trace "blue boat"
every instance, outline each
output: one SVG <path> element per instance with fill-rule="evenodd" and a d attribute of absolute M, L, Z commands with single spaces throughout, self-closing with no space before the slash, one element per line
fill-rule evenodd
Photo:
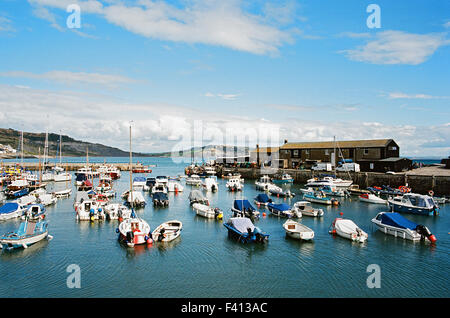
<path fill-rule="evenodd" d="M 258 205 L 261 205 L 266 206 L 270 203 L 272 203 L 272 199 L 269 198 L 267 194 L 263 193 L 265 194 L 258 194 L 256 198 L 255 196 L 254 202 Z"/>
<path fill-rule="evenodd" d="M 29 193 L 29 189 L 28 188 L 24 188 L 19 190 L 14 191 L 10 191 L 6 193 L 7 198 L 10 199 L 16 199 L 26 195 Z"/>
<path fill-rule="evenodd" d="M 380 212 L 370 221 L 375 224 L 380 231 L 386 234 L 401 238 L 410 240 L 414 241 L 423 240 L 426 238 L 432 243 L 436 242 L 436 237 L 430 232 L 428 228 L 422 225 L 417 224 L 405 218 L 401 214 L 394 212 Z"/>
<path fill-rule="evenodd" d="M 26 220 L 20 224 L 19 229 L 14 232 L 8 233 L 0 237 L 0 246 L 4 249 L 10 250 L 11 249 L 22 248 L 26 248 L 31 245 L 48 237 L 48 224 L 46 221 L 42 221 L 30 220 L 27 217 Z"/>
<path fill-rule="evenodd" d="M 236 217 L 247 217 L 252 219 L 253 218 L 259 218 L 259 214 L 260 214 L 251 204 L 248 200 L 244 199 L 235 199 L 233 205 L 234 206 L 230 209 L 233 211 L 233 216 Z"/>
<path fill-rule="evenodd" d="M 167 194 L 163 192 L 155 192 L 154 194 L 153 192 L 152 198 L 154 206 L 168 206 L 169 204 L 169 200 Z"/>
<path fill-rule="evenodd" d="M 426 215 L 437 215 L 439 212 L 439 208 L 431 196 L 411 193 L 407 193 L 402 196 L 398 196 L 393 198 L 388 199 L 389 206 L 392 212 L 409 213 L 413 214 Z"/>
<path fill-rule="evenodd" d="M 0 207 L 0 219 L 1 221 L 19 217 L 22 216 L 23 212 L 26 211 L 27 207 L 20 204 L 16 202 L 10 202 L 6 203 Z"/>
<path fill-rule="evenodd" d="M 268 207 L 269 210 L 273 215 L 281 217 L 285 217 L 290 218 L 294 216 L 294 214 L 291 209 L 291 208 L 288 204 L 284 203 L 279 204 L 269 203 L 267 207 Z"/>
<path fill-rule="evenodd" d="M 22 217 L 22 218 L 26 218 L 29 220 L 35 220 L 44 219 L 46 210 L 44 206 L 41 204 L 33 204 L 31 205 L 30 205 Z"/>
<path fill-rule="evenodd" d="M 156 184 L 156 178 L 152 177 L 149 177 L 148 179 L 147 177 L 146 184 L 150 189 Z"/>
<path fill-rule="evenodd" d="M 232 238 L 236 239 L 241 243 L 251 243 L 255 242 L 260 243 L 264 243 L 268 241 L 269 235 L 262 232 L 259 228 L 254 226 L 252 222 L 249 218 L 241 217 L 235 217 L 229 219 L 224 225 L 228 230 L 228 236 Z"/>
<path fill-rule="evenodd" d="M 279 178 L 275 179 L 275 177 L 272 181 L 273 183 L 280 184 L 284 184 L 293 183 L 294 181 L 294 179 L 288 174 L 284 174 Z"/>

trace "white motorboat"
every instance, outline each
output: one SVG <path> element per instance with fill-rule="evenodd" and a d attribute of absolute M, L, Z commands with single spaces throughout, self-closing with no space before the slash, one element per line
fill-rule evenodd
<path fill-rule="evenodd" d="M 142 192 L 138 191 L 132 191 L 131 193 L 128 191 L 126 198 L 126 203 L 131 206 L 131 205 L 134 207 L 144 207 L 146 204 L 146 202 Z"/>
<path fill-rule="evenodd" d="M 382 204 L 387 205 L 388 203 L 388 201 L 383 199 L 376 195 L 371 193 L 364 193 L 359 196 L 359 200 L 363 202 L 371 203 L 376 204 Z"/>
<path fill-rule="evenodd" d="M 434 235 L 432 235 L 428 228 L 422 225 L 419 225 L 405 218 L 398 213 L 394 212 L 380 212 L 370 221 L 375 224 L 380 231 L 388 235 L 392 235 L 397 237 L 414 241 L 423 240 L 426 238 L 431 242 L 436 242 L 436 239 Z"/>
<path fill-rule="evenodd" d="M 85 220 L 92 221 L 106 218 L 105 217 L 105 214 L 103 209 L 99 203 L 97 201 L 93 200 L 82 200 L 81 202 L 77 203 L 75 203 L 76 219 L 79 221 L 87 221 Z"/>
<path fill-rule="evenodd" d="M 119 203 L 110 203 L 106 205 L 105 204 L 104 209 L 107 219 L 112 220 L 122 220 L 130 218 L 131 216 L 132 211 L 124 205 Z"/>
<path fill-rule="evenodd" d="M 219 190 L 218 189 L 217 177 L 213 176 L 211 176 L 206 178 L 202 184 L 203 188 L 207 191 L 215 192 Z"/>
<path fill-rule="evenodd" d="M 56 166 L 54 167 L 53 180 L 55 182 L 68 182 L 72 180 L 72 175 L 68 172 L 64 171 L 64 169 L 60 167 Z"/>
<path fill-rule="evenodd" d="M 55 197 L 60 198 L 65 197 L 69 197 L 71 194 L 72 193 L 72 189 L 63 189 L 65 190 L 55 191 L 54 193 Z"/>
<path fill-rule="evenodd" d="M 182 222 L 181 222 L 177 220 L 171 220 L 173 221 L 168 221 L 163 223 L 156 228 L 152 233 L 152 239 L 156 242 L 169 242 L 179 237 L 181 233 L 182 229 Z"/>
<path fill-rule="evenodd" d="M 199 186 L 203 183 L 202 182 L 201 178 L 197 175 L 192 175 L 186 178 L 186 184 L 188 185 Z"/>
<path fill-rule="evenodd" d="M 314 237 L 314 231 L 306 226 L 298 222 L 291 220 L 287 220 L 283 225 L 283 227 L 287 235 L 288 236 L 295 239 L 306 240 L 312 240 Z"/>
<path fill-rule="evenodd" d="M 20 203 L 16 202 L 8 202 L 0 206 L 0 221 L 8 220 L 11 219 L 19 217 L 27 210 L 28 206 L 29 205 L 21 205 Z"/>
<path fill-rule="evenodd" d="M 368 240 L 368 234 L 358 227 L 353 221 L 348 219 L 337 218 L 333 221 L 330 232 L 332 234 L 336 234 L 344 238 L 348 239 L 352 241 L 363 243 Z"/>
<path fill-rule="evenodd" d="M 313 208 L 310 202 L 306 201 L 299 201 L 294 204 L 293 209 L 294 212 L 297 217 L 307 216 L 316 217 L 320 217 L 324 215 L 324 211 L 321 209 Z"/>
<path fill-rule="evenodd" d="M 37 199 L 35 195 L 29 194 L 24 196 L 23 196 L 13 201 L 14 202 L 16 202 L 24 206 L 36 203 L 37 201 Z"/>
<path fill-rule="evenodd" d="M 308 180 L 306 185 L 307 187 L 318 188 L 324 186 L 329 186 L 332 188 L 344 189 L 348 189 L 353 183 L 353 181 L 351 180 L 344 180 L 339 178 L 335 178 L 328 176 L 321 178 L 312 178 Z"/>
<path fill-rule="evenodd" d="M 406 193 L 402 196 L 399 196 L 388 199 L 389 206 L 393 212 L 409 213 L 423 215 L 437 215 L 439 211 L 439 208 L 431 196 L 412 193 Z"/>
<path fill-rule="evenodd" d="M 219 219 L 219 220 L 223 219 L 223 212 L 218 208 L 214 208 L 207 205 L 198 203 L 194 203 L 192 206 L 195 211 L 197 215 L 207 218 L 212 219 Z"/>
<path fill-rule="evenodd" d="M 45 206 L 51 205 L 56 203 L 57 202 L 57 198 L 52 194 L 48 193 L 43 193 L 45 194 L 40 194 L 35 197 L 37 198 L 36 202 L 41 204 Z"/>
<path fill-rule="evenodd" d="M 242 191 L 243 187 L 244 187 L 242 183 L 240 178 L 230 178 L 226 184 L 227 189 L 230 191 Z"/>
<path fill-rule="evenodd" d="M 147 184 L 147 179 L 146 177 L 138 176 L 139 177 L 135 177 L 133 181 L 133 190 L 136 191 L 146 191 L 150 190 L 149 186 Z"/>
<path fill-rule="evenodd" d="M 190 204 L 193 205 L 194 203 L 198 203 L 205 204 L 209 205 L 209 201 L 203 194 L 200 190 L 192 190 L 190 194 L 189 195 Z"/>
<path fill-rule="evenodd" d="M 127 244 L 127 246 L 132 247 L 136 245 L 147 244 L 151 244 L 153 241 L 151 237 L 150 225 L 144 220 L 133 215 L 132 212 L 132 218 L 124 219 L 119 225 L 117 231 L 119 234 L 119 241 Z"/>
<path fill-rule="evenodd" d="M 167 184 L 167 191 L 170 192 L 182 192 L 184 189 L 184 187 L 178 182 L 171 180 L 169 180 Z"/>
<path fill-rule="evenodd" d="M 151 192 L 153 194 L 159 192 L 161 192 L 167 194 L 168 190 L 168 188 L 162 183 L 158 183 L 158 182 L 152 187 Z"/>

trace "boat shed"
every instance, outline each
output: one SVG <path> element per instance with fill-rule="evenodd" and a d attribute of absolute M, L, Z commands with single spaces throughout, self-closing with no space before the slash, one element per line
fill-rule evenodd
<path fill-rule="evenodd" d="M 384 173 L 389 171 L 396 172 L 401 172 L 406 171 L 411 169 L 412 165 L 412 160 L 405 158 L 394 157 L 378 160 L 364 160 L 358 161 L 360 167 L 360 171 L 365 172 L 380 172 Z"/>
<path fill-rule="evenodd" d="M 339 161 L 343 159 L 358 163 L 368 160 L 376 161 L 391 158 L 398 158 L 400 153 L 398 144 L 392 139 L 376 139 L 372 140 L 331 141 L 311 142 L 288 142 L 286 139 L 284 144 L 280 147 L 279 154 L 279 158 L 285 161 L 285 165 L 291 168 L 297 168 L 304 165 L 307 161 L 326 162 L 330 162 L 336 166 Z M 334 153 L 336 148 L 336 156 Z"/>

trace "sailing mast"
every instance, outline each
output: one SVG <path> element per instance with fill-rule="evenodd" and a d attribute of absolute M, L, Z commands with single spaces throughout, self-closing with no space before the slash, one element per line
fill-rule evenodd
<path fill-rule="evenodd" d="M 23 149 L 23 131 L 22 129 L 21 136 L 21 165 L 23 168 L 23 156 L 24 152 Z"/>
<path fill-rule="evenodd" d="M 47 163 L 48 159 L 47 156 L 48 158 L 48 131 L 46 131 L 45 139 L 44 150 L 43 158 L 43 162 L 44 168 Z"/>
<path fill-rule="evenodd" d="M 60 166 L 62 163 L 62 139 L 61 130 L 60 132 L 60 148 L 59 150 L 60 154 L 59 152 L 60 158 Z"/>
<path fill-rule="evenodd" d="M 39 166 L 39 184 L 43 183 L 42 182 L 42 176 L 41 165 L 40 150 L 40 146 L 38 149 Z"/>
<path fill-rule="evenodd" d="M 131 134 L 131 122 L 130 124 L 130 169 L 129 167 L 130 173 L 130 203 L 133 214 L 134 214 L 133 207 L 134 203 L 133 199 L 132 182 L 132 151 Z"/>

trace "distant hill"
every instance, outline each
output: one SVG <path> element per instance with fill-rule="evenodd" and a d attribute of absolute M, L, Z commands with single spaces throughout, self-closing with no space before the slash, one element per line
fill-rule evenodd
<path fill-rule="evenodd" d="M 124 157 L 129 156 L 129 152 L 117 148 L 111 147 L 96 143 L 92 143 L 76 140 L 66 135 L 62 135 L 62 152 L 63 156 L 86 156 L 86 149 L 88 149 L 90 158 L 98 156 L 105 157 Z M 40 146 L 41 155 L 43 154 L 45 142 L 45 133 L 34 133 L 24 132 L 24 156 L 27 157 L 38 155 Z M 19 150 L 19 145 L 21 136 L 21 132 L 10 128 L 8 129 L 0 128 L 0 144 L 9 145 L 13 148 Z M 49 147 L 49 156 L 52 157 L 56 156 L 59 150 L 59 134 L 49 133 L 48 135 Z M 151 155 L 143 153 L 133 153 L 133 156 L 138 156 L 145 157 Z M 19 151 L 18 153 L 8 157 L 20 156 Z"/>

